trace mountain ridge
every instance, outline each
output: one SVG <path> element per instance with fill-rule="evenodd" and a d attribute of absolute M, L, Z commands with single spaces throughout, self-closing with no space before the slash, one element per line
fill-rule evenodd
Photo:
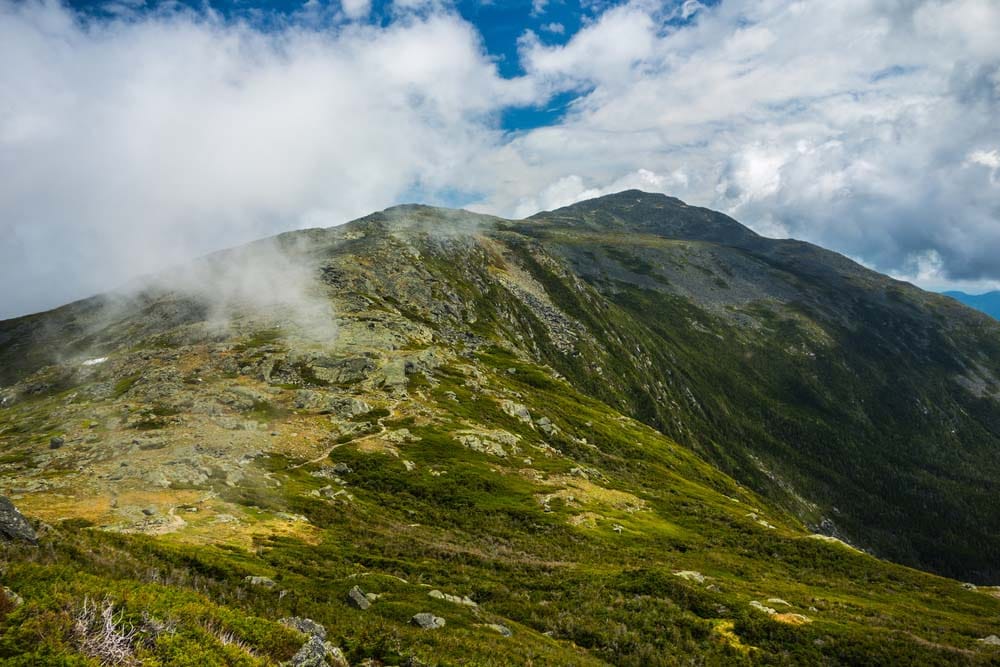
<path fill-rule="evenodd" d="M 996 451 L 1000 328 L 985 316 L 806 244 L 754 238 L 715 213 L 706 235 L 735 243 L 663 236 L 671 228 L 691 237 L 708 214 L 662 197 L 627 193 L 519 221 L 422 206 L 394 207 L 335 228 L 302 230 L 215 254 L 154 280 L 139 292 L 98 298 L 0 324 L 0 494 L 49 528 L 39 531 L 45 558 L 25 546 L 5 546 L 6 585 L 28 602 L 6 617 L 0 656 L 64 656 L 82 650 L 64 621 L 103 589 L 133 618 L 172 619 L 183 631 L 172 638 L 148 625 L 132 652 L 162 660 L 172 642 L 250 665 L 291 659 L 301 639 L 277 621 L 304 615 L 324 625 L 351 661 L 511 664 L 672 664 L 681 657 L 719 663 L 995 663 L 999 657 L 987 642 L 1000 609 L 997 589 L 953 581 L 874 558 L 842 544 L 843 539 L 882 557 L 986 584 L 997 581 Z M 422 631 L 409 622 L 423 612 L 447 619 L 445 627 Z M 224 647 L 213 628 L 235 632 L 253 651 Z M 366 611 L 347 600 L 353 585 L 376 595 Z M 176 600 L 214 619 L 212 629 L 194 624 Z M 35 649 L 37 624 L 47 627 L 45 648 Z M 66 577 L 76 582 L 70 595 L 58 591 Z"/>

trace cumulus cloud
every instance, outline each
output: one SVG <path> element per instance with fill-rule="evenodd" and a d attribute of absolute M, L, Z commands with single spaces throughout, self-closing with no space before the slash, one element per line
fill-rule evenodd
<path fill-rule="evenodd" d="M 450 13 L 437 12 L 380 27 L 358 24 L 323 28 L 293 23 L 268 32 L 199 12 L 172 11 L 124 19 L 88 20 L 55 3 L 0 3 L 0 123 L 0 284 L 4 285 L 0 317 L 36 310 L 113 287 L 129 278 L 211 251 L 291 228 L 333 225 L 394 203 L 415 191 L 430 193 L 451 187 L 473 154 L 493 150 L 499 137 L 492 119 L 502 105 L 522 102 L 530 93 L 521 82 L 501 80 L 471 26 Z"/>
<path fill-rule="evenodd" d="M 388 23 L 370 24 L 368 0 L 316 4 L 266 30 L 208 12 L 174 9 L 137 14 L 124 3 L 118 18 L 89 20 L 50 0 L 0 1 L 0 253 L 1 317 L 55 305 L 205 252 L 291 228 L 332 225 L 404 200 L 446 201 L 501 215 L 523 215 L 627 187 L 661 191 L 728 212 L 766 235 L 803 237 L 928 286 L 995 284 L 1000 278 L 1000 44 L 1000 5 L 991 0 L 724 1 L 711 6 L 692 0 L 633 0 L 601 10 L 563 44 L 549 45 L 527 30 L 518 44 L 524 76 L 501 78 L 476 29 L 440 0 L 394 0 Z M 557 122 L 533 130 L 503 133 L 498 120 L 507 106 L 543 106 L 551 95 L 568 92 L 577 96 Z"/>
<path fill-rule="evenodd" d="M 349 18 L 354 19 L 362 18 L 368 15 L 371 9 L 371 0 L 342 0 L 342 6 L 345 13 Z"/>
<path fill-rule="evenodd" d="M 685 3 L 679 11 L 691 20 L 677 23 L 678 6 L 637 0 L 606 12 L 563 45 L 545 46 L 528 34 L 521 44 L 528 75 L 555 87 L 585 89 L 560 124 L 517 136 L 491 163 L 491 168 L 518 175 L 525 186 L 495 191 L 482 207 L 524 212 L 560 197 L 571 184 L 580 193 L 601 192 L 638 168 L 657 175 L 684 172 L 686 181 L 664 180 L 662 191 L 727 212 L 767 235 L 800 237 L 842 251 L 881 270 L 931 283 L 926 257 L 933 257 L 934 284 L 994 285 L 1000 276 L 1000 195 L 994 163 L 1000 135 L 1000 4 L 987 0 L 915 0 L 891 3 L 872 0 L 830 3 L 817 0 L 763 0 L 749 3 L 723 2 L 713 7 Z"/>

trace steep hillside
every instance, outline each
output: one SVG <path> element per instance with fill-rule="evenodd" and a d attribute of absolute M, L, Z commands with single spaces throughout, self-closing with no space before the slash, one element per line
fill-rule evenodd
<path fill-rule="evenodd" d="M 543 214 L 515 226 L 601 296 L 603 309 L 591 307 L 578 290 L 562 290 L 560 272 L 539 265 L 534 269 L 563 310 L 576 313 L 599 339 L 605 355 L 600 364 L 609 371 L 586 389 L 692 447 L 736 477 L 780 501 L 816 529 L 845 538 L 892 560 L 979 582 L 1000 579 L 1000 513 L 994 500 L 1000 491 L 1000 324 L 953 301 L 872 272 L 834 253 L 801 242 L 763 239 L 722 214 L 686 206 L 677 200 L 628 192 Z M 549 354 L 544 358 L 583 386 L 594 374 L 571 359 Z"/>
<path fill-rule="evenodd" d="M 330 230 L 306 230 L 209 257 L 136 291 L 100 297 L 0 325 L 0 492 L 37 524 L 38 543 L 0 539 L 4 593 L 0 598 L 0 658 L 11 664 L 78 664 L 122 655 L 121 664 L 306 664 L 310 651 L 330 664 L 427 664 L 998 664 L 1000 589 L 972 586 L 879 560 L 804 525 L 813 522 L 867 546 L 904 545 L 896 559 L 980 573 L 995 550 L 997 509 L 981 499 L 991 493 L 996 329 L 986 318 L 804 244 L 763 240 L 727 218 L 662 197 L 628 192 L 518 222 L 417 206 L 400 207 Z M 930 447 L 946 416 L 954 433 Z M 929 544 L 949 531 L 954 544 Z M 886 535 L 894 512 L 896 542 Z"/>

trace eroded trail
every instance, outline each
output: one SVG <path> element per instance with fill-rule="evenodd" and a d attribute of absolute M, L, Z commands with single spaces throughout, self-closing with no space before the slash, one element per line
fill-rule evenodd
<path fill-rule="evenodd" d="M 394 400 L 388 408 L 388 414 L 380 417 L 376 419 L 376 423 L 380 429 L 376 432 L 363 434 L 343 442 L 337 443 L 328 448 L 320 455 L 312 459 L 290 466 L 287 470 L 295 470 L 310 465 L 319 463 L 328 458 L 332 452 L 341 447 L 348 445 L 353 444 L 384 435 L 389 430 L 384 422 L 388 419 L 395 418 L 400 400 Z"/>

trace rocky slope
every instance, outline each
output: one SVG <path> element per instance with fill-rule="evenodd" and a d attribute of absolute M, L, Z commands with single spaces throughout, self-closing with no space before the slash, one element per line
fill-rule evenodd
<path fill-rule="evenodd" d="M 107 660 L 111 645 L 129 662 L 147 664 L 271 664 L 277 661 L 388 664 L 656 664 L 989 663 L 998 661 L 999 593 L 888 563 L 845 545 L 837 536 L 899 561 L 983 581 L 994 577 L 997 549 L 996 473 L 998 328 L 992 320 L 803 243 L 763 239 L 728 218 L 663 197 L 630 191 L 518 221 L 417 206 L 398 207 L 337 228 L 292 233 L 207 258 L 140 287 L 0 324 L 0 491 L 37 524 L 37 541 L 0 540 L 4 586 L 0 656 L 12 664 Z"/>

